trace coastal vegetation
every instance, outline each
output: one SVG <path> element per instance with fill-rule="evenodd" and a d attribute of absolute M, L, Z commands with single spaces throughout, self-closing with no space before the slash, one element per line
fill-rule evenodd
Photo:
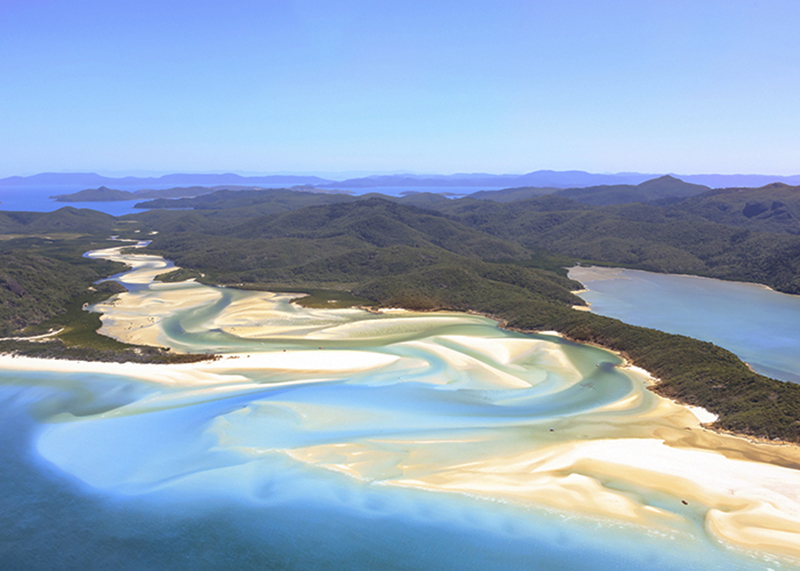
<path fill-rule="evenodd" d="M 53 212 L 18 212 L 4 211 L 0 212 L 0 234 L 12 237 L 16 235 L 25 236 L 34 236 L 39 235 L 45 238 L 54 233 L 74 233 L 107 237 L 113 230 L 117 223 L 114 217 L 104 213 L 88 209 L 77 209 L 73 207 L 65 207 Z"/>
<path fill-rule="evenodd" d="M 108 241 L 87 237 L 64 238 L 57 240 L 38 236 L 0 240 L 0 337 L 5 337 L 67 313 L 69 305 L 79 297 L 88 294 L 93 282 L 124 269 L 122 264 L 85 259 L 81 256 L 86 250 L 112 245 Z M 107 290 L 105 298 L 114 293 Z M 34 333 L 42 332 L 37 329 Z"/>
<path fill-rule="evenodd" d="M 525 331 L 555 330 L 576 341 L 593 343 L 618 351 L 662 380 L 654 389 L 676 400 L 703 407 L 720 416 L 715 427 L 766 439 L 800 442 L 800 387 L 755 374 L 733 354 L 709 343 L 627 324 L 572 308 L 585 303 L 572 293 L 582 286 L 566 277 L 566 267 L 580 263 L 597 263 L 764 283 L 785 292 L 800 293 L 800 237 L 793 232 L 794 208 L 790 192 L 781 184 L 754 190 L 753 199 L 744 201 L 740 191 L 706 191 L 668 177 L 629 188 L 597 187 L 598 198 L 579 202 L 558 191 L 519 200 L 491 200 L 472 197 L 450 200 L 437 195 L 413 194 L 400 198 L 289 191 L 221 191 L 175 202 L 183 209 L 152 210 L 105 223 L 101 228 L 131 237 L 148 235 L 153 241 L 147 250 L 175 261 L 180 269 L 158 276 L 166 282 L 187 279 L 242 288 L 297 292 L 301 303 L 315 307 L 390 306 L 424 310 L 476 311 L 496 318 L 508 327 Z M 52 257 L 56 242 L 36 251 L 32 237 L 6 240 L 3 253 L 16 249 L 12 256 L 43 256 L 71 266 L 71 272 L 94 264 L 96 274 L 79 275 L 69 291 L 84 293 L 92 280 L 117 270 L 81 259 L 76 251 L 89 249 L 87 237 L 73 244 L 69 259 Z M 72 321 L 65 307 L 81 299 L 54 298 L 51 314 L 28 318 L 46 328 Z M 631 188 L 645 187 L 647 200 L 597 206 L 590 203 L 626 200 Z M 19 272 L 8 277 L 46 300 L 47 283 L 28 286 Z M 92 342 L 77 333 L 63 341 L 65 347 L 90 347 Z M 24 306 L 4 302 L 3 310 L 26 314 Z M 11 216 L 18 233 L 26 216 Z M 149 355 L 139 350 L 139 358 L 164 359 L 164 355 Z M 6 279 L 5 296 L 16 295 Z M 63 213 L 66 218 L 77 216 L 73 209 Z M 12 321 L 9 330 L 26 324 Z M 96 350 L 128 349 L 94 346 Z M 44 262 L 27 266 L 48 268 Z"/>
<path fill-rule="evenodd" d="M 110 232 L 133 233 L 130 228 L 116 227 L 117 221 L 112 217 L 95 211 L 66 208 L 52 213 L 1 213 L 12 220 L 25 222 L 14 227 L 15 234 L 0 235 L 0 347 L 0 353 L 12 353 L 31 357 L 124 362 L 153 362 L 174 363 L 209 359 L 207 355 L 184 355 L 172 354 L 159 348 L 125 344 L 96 332 L 101 326 L 99 314 L 87 312 L 85 308 L 126 290 L 119 283 L 98 281 L 126 269 L 125 264 L 84 258 L 83 254 L 89 250 L 116 246 L 120 243 L 107 239 Z M 64 228 L 73 230 L 83 220 L 86 229 L 96 229 L 97 235 L 64 232 Z M 25 230 L 47 234 L 19 234 Z"/>

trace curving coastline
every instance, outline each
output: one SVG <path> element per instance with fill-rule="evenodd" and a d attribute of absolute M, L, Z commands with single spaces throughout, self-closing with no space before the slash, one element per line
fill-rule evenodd
<path fill-rule="evenodd" d="M 108 374 L 172 388 L 172 393 L 137 403 L 82 424 L 88 431 L 100 430 L 119 414 L 147 415 L 180 402 L 184 407 L 212 399 L 263 395 L 265 388 L 299 387 L 309 390 L 349 378 L 348 384 L 403 387 L 409 381 L 423 387 L 425 398 L 442 398 L 452 410 L 464 410 L 455 425 L 437 410 L 415 412 L 389 407 L 391 423 L 403 418 L 416 428 L 403 437 L 385 435 L 386 425 L 372 419 L 371 402 L 353 403 L 289 401 L 269 406 L 301 418 L 305 435 L 356 426 L 365 435 L 355 440 L 342 435 L 330 442 L 265 447 L 253 431 L 270 417 L 225 417 L 224 439 L 217 431 L 217 442 L 245 457 L 256 458 L 266 450 L 316 468 L 341 473 L 365 483 L 470 495 L 539 508 L 543 506 L 674 534 L 708 533 L 725 543 L 800 558 L 799 448 L 769 446 L 706 430 L 691 410 L 647 390 L 654 378 L 603 351 L 574 345 L 551 335 L 518 335 L 502 332 L 486 318 L 466 315 L 404 312 L 390 316 L 352 310 L 309 310 L 288 304 L 290 296 L 257 292 L 224 292 L 234 296 L 221 304 L 220 292 L 199 284 L 146 284 L 158 271 L 144 264 L 126 275 L 129 282 L 148 287 L 120 295 L 105 304 L 104 328 L 118 338 L 147 339 L 180 351 L 203 339 L 218 350 L 228 343 L 226 357 L 214 362 L 179 365 L 113 365 L 0 357 L 0 369 Z M 81 440 L 70 443 L 54 429 L 41 448 L 49 459 L 78 478 L 88 478 L 97 486 L 149 486 L 132 474 L 108 479 L 92 473 L 73 459 Z M 464 391 L 480 391 L 492 406 L 484 411 L 458 396 Z M 142 317 L 140 327 L 125 328 L 125 321 Z M 101 255 L 123 256 L 118 248 Z M 179 329 L 174 315 L 183 314 Z M 202 313 L 209 304 L 217 310 Z"/>

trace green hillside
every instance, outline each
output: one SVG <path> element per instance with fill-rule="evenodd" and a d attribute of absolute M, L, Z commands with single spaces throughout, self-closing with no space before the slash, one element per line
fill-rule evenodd
<path fill-rule="evenodd" d="M 602 206 L 667 199 L 683 198 L 702 194 L 710 190 L 708 187 L 687 183 L 671 176 L 666 175 L 635 185 L 606 185 L 583 188 L 575 188 L 558 191 L 557 195 L 593 206 Z"/>
<path fill-rule="evenodd" d="M 116 284 L 95 284 L 96 281 L 123 270 L 123 264 L 84 258 L 83 254 L 88 250 L 120 245 L 103 237 L 95 237 L 78 234 L 66 234 L 56 240 L 46 236 L 22 236 L 17 235 L 0 235 L 0 319 L 0 337 L 23 334 L 37 334 L 67 326 L 67 322 L 60 319 L 74 309 L 75 304 L 79 310 L 82 303 L 97 301 L 124 289 Z M 38 218 L 46 231 L 43 220 L 51 220 L 58 224 L 62 219 L 58 217 Z"/>
<path fill-rule="evenodd" d="M 306 192 L 287 189 L 239 190 L 222 190 L 194 197 L 173 199 L 163 198 L 137 203 L 134 207 L 145 209 L 187 209 L 210 210 L 237 209 L 247 208 L 254 209 L 251 214 L 271 214 L 283 212 L 306 206 L 320 204 L 333 204 L 343 202 L 351 202 L 353 198 L 345 194 L 314 192 Z"/>
<path fill-rule="evenodd" d="M 285 265 L 282 259 L 317 259 L 319 253 L 343 254 L 347 249 L 396 245 L 435 245 L 464 255 L 490 259 L 519 259 L 531 251 L 548 251 L 578 259 L 663 272 L 689 273 L 718 278 L 759 282 L 789 293 L 799 293 L 800 243 L 794 235 L 800 208 L 796 188 L 773 184 L 761 189 L 714 191 L 667 176 L 637 184 L 581 188 L 582 200 L 626 202 L 607 206 L 593 206 L 567 198 L 575 189 L 505 203 L 518 189 L 480 193 L 456 200 L 424 193 L 397 198 L 374 195 L 359 197 L 296 192 L 287 190 L 249 193 L 228 191 L 199 198 L 209 202 L 192 202 L 199 211 L 172 216 L 157 211 L 135 216 L 158 228 L 168 219 L 176 231 L 199 233 L 198 241 L 207 241 L 206 233 L 247 240 L 284 238 L 265 253 L 259 244 L 239 243 L 245 260 L 272 267 Z M 366 211 L 357 204 L 378 199 L 405 206 L 416 204 L 444 215 L 437 222 L 441 230 L 424 236 L 417 229 L 379 214 L 372 220 L 354 218 Z M 345 218 L 319 219 L 319 210 L 308 210 L 281 219 L 256 216 L 294 212 L 308 204 L 322 203 L 339 204 L 343 213 L 352 207 L 353 214 Z M 224 260 L 217 244 L 209 244 L 206 254 Z M 183 255 L 187 241 L 169 250 L 172 255 Z M 444 219 L 461 224 L 458 230 L 447 226 Z M 311 241 L 330 238 L 323 248 Z M 478 230 L 483 236 L 465 234 L 466 229 Z M 498 194 L 499 200 L 475 199 Z M 648 204 L 624 201 L 647 198 Z M 241 221 L 241 227 L 232 226 L 228 220 Z M 502 241 L 489 243 L 487 234 Z"/>
<path fill-rule="evenodd" d="M 709 221 L 761 231 L 776 232 L 784 232 L 800 236 L 800 187 L 776 183 L 756 189 L 746 188 L 722 189 L 684 200 L 674 205 L 675 208 L 692 213 Z"/>
<path fill-rule="evenodd" d="M 77 209 L 73 207 L 64 207 L 52 212 L 0 212 L 0 234 L 38 234 L 55 233 L 110 234 L 117 223 L 114 216 L 88 209 Z"/>
<path fill-rule="evenodd" d="M 143 218 L 149 226 L 159 232 L 153 239 L 150 249 L 176 261 L 179 266 L 193 269 L 204 268 L 219 281 L 229 283 L 252 282 L 313 283 L 317 285 L 351 283 L 363 280 L 368 268 L 375 269 L 375 264 L 383 263 L 399 272 L 412 259 L 414 264 L 428 265 L 431 261 L 456 263 L 454 256 L 482 259 L 525 259 L 527 255 L 522 247 L 464 226 L 437 213 L 373 198 L 346 205 L 314 206 L 278 215 L 253 217 L 244 221 L 230 218 L 220 219 L 212 213 L 191 212 L 166 221 L 153 214 Z"/>
<path fill-rule="evenodd" d="M 590 207 L 554 195 L 513 203 L 499 204 L 482 201 L 453 201 L 444 212 L 454 220 L 502 239 L 515 242 L 527 249 L 538 249 L 557 253 L 590 262 L 611 264 L 660 272 L 686 273 L 726 279 L 759 282 L 788 293 L 800 293 L 800 236 L 750 230 L 709 221 L 689 208 L 681 208 L 677 205 L 628 204 L 603 207 Z"/>
<path fill-rule="evenodd" d="M 480 200 L 486 200 L 503 203 L 519 201 L 537 197 L 558 192 L 562 189 L 549 187 L 518 187 L 514 188 L 510 188 L 493 191 L 480 191 L 467 195 L 465 198 Z"/>

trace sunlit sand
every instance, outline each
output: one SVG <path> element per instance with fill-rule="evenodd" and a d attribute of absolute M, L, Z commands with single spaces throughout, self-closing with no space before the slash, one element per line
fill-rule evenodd
<path fill-rule="evenodd" d="M 223 469 L 214 458 L 225 458 L 225 478 L 235 490 L 238 466 L 276 456 L 346 476 L 366 485 L 410 488 L 489 499 L 536 509 L 549 509 L 671 533 L 711 534 L 716 541 L 800 558 L 800 448 L 762 444 L 704 429 L 715 417 L 703 409 L 682 406 L 648 391 L 656 379 L 607 352 L 564 342 L 554 335 L 527 336 L 499 331 L 489 319 L 473 315 L 402 313 L 378 315 L 359 310 L 309 310 L 288 304 L 293 295 L 260 292 L 240 293 L 207 317 L 191 312 L 221 301 L 221 289 L 186 283 L 163 284 L 118 295 L 95 308 L 103 311 L 103 332 L 125 341 L 166 345 L 186 343 L 164 328 L 165 320 L 180 314 L 192 315 L 192 335 L 222 330 L 229 338 L 230 347 L 220 360 L 181 365 L 131 365 L 0 357 L 0 369 L 12 371 L 115 375 L 161 389 L 119 408 L 80 420 L 65 417 L 42 433 L 37 450 L 54 464 L 97 487 L 135 493 L 196 480 L 198 471 Z M 183 435 L 191 445 L 184 448 L 143 451 L 148 458 L 136 460 L 110 441 L 138 440 L 149 418 L 205 403 L 228 403 L 194 434 Z M 145 284 L 164 269 L 152 258 L 126 277 L 127 283 Z M 123 260 L 118 248 L 94 256 Z M 259 340 L 283 339 L 285 346 L 259 345 Z M 114 467 L 98 471 L 98 462 Z"/>

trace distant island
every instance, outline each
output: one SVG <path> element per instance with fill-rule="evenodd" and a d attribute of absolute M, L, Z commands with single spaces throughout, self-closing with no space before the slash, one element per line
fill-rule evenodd
<path fill-rule="evenodd" d="M 49 197 L 59 202 L 108 202 L 134 200 L 136 197 L 135 193 L 119 190 L 111 189 L 105 186 L 101 186 L 95 189 L 87 189 L 74 193 L 56 195 Z"/>
<path fill-rule="evenodd" d="M 255 187 L 228 185 L 219 185 L 208 187 L 199 186 L 185 187 L 177 187 L 165 189 L 141 189 L 133 192 L 113 189 L 104 186 L 94 189 L 87 189 L 74 193 L 56 195 L 49 197 L 58 202 L 74 203 L 85 202 L 108 202 L 127 201 L 147 199 L 158 199 L 191 198 L 222 191 L 240 192 L 245 191 L 262 191 L 266 192 L 269 190 L 259 187 Z M 324 193 L 330 191 L 318 190 L 308 185 L 297 185 L 288 189 L 296 191 L 310 191 Z"/>
<path fill-rule="evenodd" d="M 222 185 L 207 187 L 200 186 L 184 187 L 177 187 L 166 189 L 143 189 L 132 192 L 123 190 L 113 189 L 103 186 L 93 189 L 87 189 L 74 193 L 54 195 L 50 197 L 58 202 L 107 202 L 126 201 L 159 198 L 170 198 L 193 197 L 221 190 L 260 190 L 260 187 L 253 187 Z"/>

